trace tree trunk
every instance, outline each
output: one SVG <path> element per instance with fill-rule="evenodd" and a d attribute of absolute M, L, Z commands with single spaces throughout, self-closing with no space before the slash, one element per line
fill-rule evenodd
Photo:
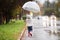
<path fill-rule="evenodd" d="M 6 24 L 9 23 L 10 19 L 7 15 L 6 20 Z"/>
<path fill-rule="evenodd" d="M 2 14 L 0 14 L 0 26 L 2 23 Z"/>
<path fill-rule="evenodd" d="M 7 12 L 6 15 L 6 24 L 9 23 L 9 22 L 11 18 L 10 12 Z"/>

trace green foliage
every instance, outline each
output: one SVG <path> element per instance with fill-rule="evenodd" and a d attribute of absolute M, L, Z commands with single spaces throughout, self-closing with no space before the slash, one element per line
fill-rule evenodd
<path fill-rule="evenodd" d="M 24 27 L 25 24 L 24 21 L 20 20 L 16 21 L 14 22 L 16 23 L 12 23 L 12 22 L 8 24 L 2 25 L 0 25 L 0 40 L 18 40 L 16 39 L 20 36 L 19 35 Z"/>
<path fill-rule="evenodd" d="M 23 17 L 23 20 L 26 20 L 26 15 L 23 15 L 22 19 Z"/>
<path fill-rule="evenodd" d="M 12 16 L 16 16 L 16 15 L 21 13 L 22 10 L 20 6 L 18 5 L 13 9 L 12 10 Z"/>
<path fill-rule="evenodd" d="M 60 17 L 60 12 L 55 13 L 56 16 L 59 17 Z"/>
<path fill-rule="evenodd" d="M 56 6 L 56 13 L 55 13 L 57 17 L 60 17 L 60 9 L 59 11 L 60 7 L 60 2 L 58 0 L 58 4 L 57 2 L 55 8 Z"/>

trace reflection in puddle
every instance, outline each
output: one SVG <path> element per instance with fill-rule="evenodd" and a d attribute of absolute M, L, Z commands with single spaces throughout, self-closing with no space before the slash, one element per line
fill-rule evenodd
<path fill-rule="evenodd" d="M 51 39 L 52 40 L 60 40 L 60 32 L 56 33 L 51 33 L 51 31 L 49 31 L 49 35 Z"/>

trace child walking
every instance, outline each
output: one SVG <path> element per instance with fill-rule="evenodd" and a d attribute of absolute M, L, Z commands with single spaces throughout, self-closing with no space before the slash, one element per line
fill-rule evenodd
<path fill-rule="evenodd" d="M 28 31 L 28 37 L 32 36 L 32 21 L 31 17 L 27 17 L 26 22 L 27 27 Z"/>

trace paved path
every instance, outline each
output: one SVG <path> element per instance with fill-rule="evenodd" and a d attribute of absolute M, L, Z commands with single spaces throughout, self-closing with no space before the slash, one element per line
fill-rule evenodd
<path fill-rule="evenodd" d="M 49 28 L 46 28 L 41 25 L 40 26 L 38 22 L 37 24 L 34 24 L 33 30 L 32 34 L 34 35 L 32 37 L 28 37 L 27 30 L 26 31 L 24 37 L 23 36 L 22 40 L 60 40 L 60 36 L 58 34 L 56 35 L 57 34 L 52 34 L 48 31 L 45 30 Z"/>

